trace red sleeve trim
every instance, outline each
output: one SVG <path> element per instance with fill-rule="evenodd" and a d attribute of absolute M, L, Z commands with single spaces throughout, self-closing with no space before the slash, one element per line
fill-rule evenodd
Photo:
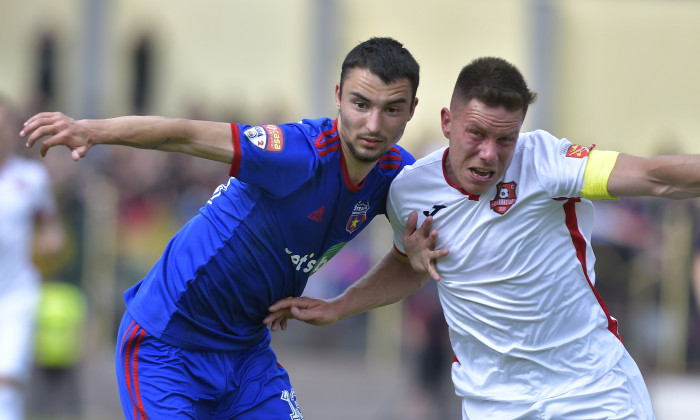
<path fill-rule="evenodd" d="M 240 169 L 241 159 L 241 154 L 240 137 L 239 133 L 238 124 L 234 123 L 230 123 L 231 127 L 232 134 L 233 156 L 232 163 L 230 168 L 229 175 L 235 177 L 237 176 Z"/>
<path fill-rule="evenodd" d="M 407 257 L 407 254 L 399 250 L 396 246 L 396 244 L 393 244 L 393 247 L 396 252 L 405 257 Z"/>

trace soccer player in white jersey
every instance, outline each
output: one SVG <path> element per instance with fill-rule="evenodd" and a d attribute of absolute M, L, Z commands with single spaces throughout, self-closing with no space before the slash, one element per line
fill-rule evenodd
<path fill-rule="evenodd" d="M 63 228 L 57 215 L 48 170 L 38 161 L 18 156 L 14 150 L 18 143 L 17 128 L 20 124 L 17 115 L 8 101 L 0 98 L 0 420 L 19 420 L 24 418 L 24 396 L 30 373 L 32 362 L 34 335 L 34 321 L 40 294 L 40 274 L 32 260 L 34 249 L 41 255 L 57 252 L 62 247 L 64 236 Z"/>
<path fill-rule="evenodd" d="M 456 359 L 451 370 L 456 393 L 462 398 L 463 419 L 654 419 L 654 413 L 642 375 L 625 348 L 614 319 L 595 290 L 594 256 L 591 246 L 594 200 L 615 199 L 620 196 L 651 196 L 680 199 L 700 196 L 700 155 L 659 156 L 647 159 L 577 144 L 542 131 L 520 132 L 529 105 L 536 99 L 518 69 L 500 58 L 484 57 L 464 67 L 457 80 L 449 110 L 441 110 L 442 129 L 450 144 L 406 167 L 392 183 L 386 207 L 394 230 L 395 253 L 408 256 L 415 270 L 428 272 L 436 280 Z M 316 325 L 326 325 L 344 317 L 393 302 L 412 293 L 416 285 L 391 279 L 379 268 L 358 281 L 338 297 L 328 301 L 306 298 L 288 299 L 273 305 L 267 320 L 273 329 L 284 328 L 291 317 Z M 417 222 L 432 220 L 432 232 L 426 223 L 413 235 Z"/>

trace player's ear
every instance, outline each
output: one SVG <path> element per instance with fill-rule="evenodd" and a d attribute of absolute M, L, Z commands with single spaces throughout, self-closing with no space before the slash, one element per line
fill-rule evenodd
<path fill-rule="evenodd" d="M 338 83 L 335 88 L 335 101 L 336 107 L 339 111 L 340 108 L 341 98 L 341 87 L 340 83 Z"/>
<path fill-rule="evenodd" d="M 444 107 L 443 107 L 441 111 L 441 123 L 443 134 L 447 139 L 450 139 L 451 127 L 451 112 L 448 108 Z"/>
<path fill-rule="evenodd" d="M 410 121 L 412 118 L 415 112 L 416 107 L 418 103 L 419 102 L 418 97 L 415 97 L 411 108 L 410 115 L 408 120 Z"/>

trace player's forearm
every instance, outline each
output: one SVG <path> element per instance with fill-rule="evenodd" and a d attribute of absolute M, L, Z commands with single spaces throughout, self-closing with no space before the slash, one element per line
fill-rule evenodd
<path fill-rule="evenodd" d="M 372 270 L 352 285 L 342 294 L 333 300 L 338 309 L 338 320 L 343 318 L 397 302 L 413 294 L 424 285 L 428 278 L 427 274 L 414 271 L 408 262 L 401 262 L 392 250 L 385 256 Z"/>
<path fill-rule="evenodd" d="M 679 155 L 659 156 L 647 159 L 628 155 L 621 154 L 618 158 L 608 183 L 608 191 L 614 196 L 653 196 L 674 199 L 682 199 L 700 196 L 700 155 Z"/>
<path fill-rule="evenodd" d="M 229 124 L 204 121 L 198 121 L 151 116 L 128 116 L 109 119 L 97 120 L 81 120 L 90 133 L 88 140 L 89 147 L 100 144 L 108 144 L 121 145 L 139 148 L 183 153 L 213 160 L 230 163 L 233 157 L 233 149 Z"/>
<path fill-rule="evenodd" d="M 682 199 L 696 197 L 700 196 L 700 155 L 678 155 L 674 156 L 659 156 L 651 160 L 655 165 L 650 172 L 653 181 L 659 186 L 657 195 L 663 197 L 674 199 Z"/>

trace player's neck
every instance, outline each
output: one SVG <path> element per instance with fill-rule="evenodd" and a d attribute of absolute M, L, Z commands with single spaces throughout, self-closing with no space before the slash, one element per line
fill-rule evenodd
<path fill-rule="evenodd" d="M 356 158 L 347 150 L 343 147 L 341 147 L 342 152 L 341 157 L 346 174 L 351 182 L 356 186 L 361 186 L 364 180 L 372 169 L 376 164 L 376 162 L 367 162 L 361 161 Z"/>

